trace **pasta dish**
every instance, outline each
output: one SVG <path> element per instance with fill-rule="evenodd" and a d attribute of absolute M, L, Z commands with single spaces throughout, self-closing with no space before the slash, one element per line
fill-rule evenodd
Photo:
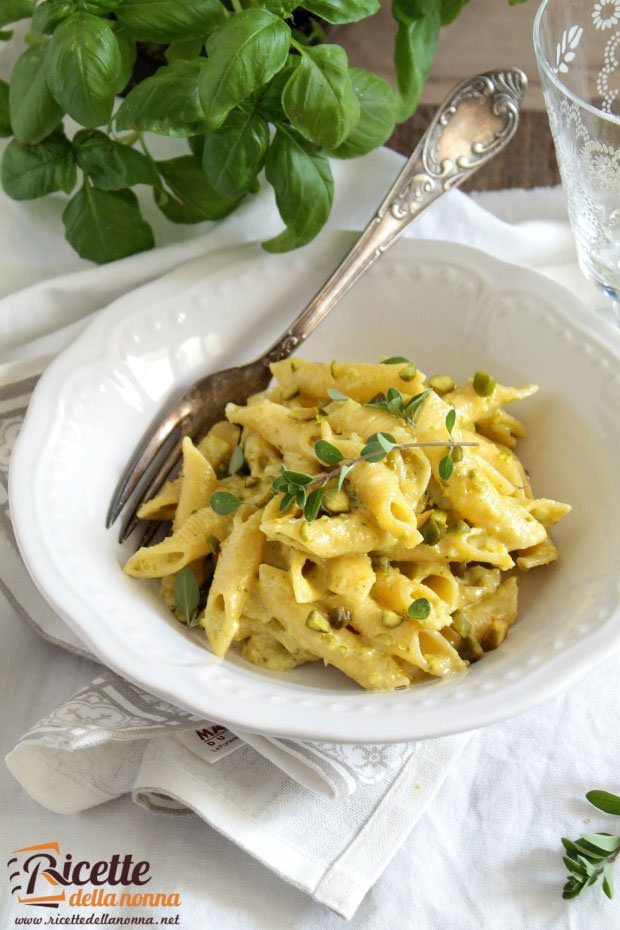
<path fill-rule="evenodd" d="M 196 444 L 185 436 L 181 472 L 138 511 L 143 520 L 172 521 L 165 539 L 139 549 L 126 563 L 125 572 L 133 577 L 159 579 L 161 596 L 181 623 L 204 628 L 213 653 L 222 658 L 234 643 L 247 661 L 278 672 L 317 660 L 333 666 L 367 689 L 388 690 L 457 673 L 501 644 L 517 616 L 518 574 L 554 561 L 558 553 L 548 529 L 571 510 L 568 504 L 534 496 L 528 475 L 514 450 L 526 429 L 504 406 L 534 394 L 536 386 L 508 387 L 481 371 L 458 387 L 447 374 L 427 378 L 412 362 L 398 356 L 377 364 L 338 362 L 327 364 L 292 358 L 271 365 L 275 385 L 249 399 L 246 406 L 227 404 L 225 421 L 219 422 Z"/>

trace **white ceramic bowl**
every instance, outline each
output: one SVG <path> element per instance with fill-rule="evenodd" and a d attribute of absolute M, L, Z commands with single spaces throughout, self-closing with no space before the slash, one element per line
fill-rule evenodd
<path fill-rule="evenodd" d="M 129 553 L 104 526 L 104 513 L 120 472 L 136 442 L 165 400 L 200 374 L 252 358 L 271 342 L 328 272 L 351 239 L 346 234 L 325 236 L 305 251 L 284 256 L 267 255 L 257 246 L 244 246 L 195 262 L 121 299 L 98 316 L 70 348 L 54 361 L 37 387 L 12 461 L 9 500 L 18 544 L 32 577 L 53 608 L 106 664 L 131 681 L 202 716 L 247 729 L 320 740 L 377 742 L 432 737 L 478 727 L 526 710 L 561 689 L 620 643 L 620 501 L 617 490 L 620 465 L 620 334 L 579 305 L 568 292 L 531 271 L 503 264 L 471 249 L 437 242 L 403 240 L 368 273 L 303 348 L 305 358 L 373 360 L 397 353 L 413 358 L 426 373 L 449 372 L 459 381 L 481 367 L 506 384 L 538 382 L 541 392 L 520 407 L 531 432 L 520 451 L 533 477 L 535 493 L 571 502 L 575 510 L 557 529 L 560 563 L 523 578 L 520 617 L 505 643 L 458 680 L 429 682 L 400 693 L 365 693 L 335 671 L 316 665 L 281 674 L 265 672 L 234 657 L 218 662 L 206 648 L 203 631 L 184 631 L 158 599 L 156 584 L 128 579 L 119 568 Z"/>

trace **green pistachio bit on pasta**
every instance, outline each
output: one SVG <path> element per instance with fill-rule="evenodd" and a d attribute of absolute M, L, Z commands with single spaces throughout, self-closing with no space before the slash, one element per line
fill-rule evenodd
<path fill-rule="evenodd" d="M 403 616 L 391 610 L 384 610 L 381 615 L 381 624 L 388 628 L 394 628 L 399 626 L 404 620 Z"/>
<path fill-rule="evenodd" d="M 462 637 L 462 642 L 457 650 L 462 658 L 470 662 L 478 661 L 484 655 L 484 651 L 481 646 L 478 640 L 474 635 L 470 633 Z"/>
<path fill-rule="evenodd" d="M 348 608 L 338 607 L 339 608 L 334 608 L 329 611 L 328 618 L 330 624 L 333 629 L 340 629 L 350 624 L 352 619 L 351 612 Z"/>
<path fill-rule="evenodd" d="M 454 522 L 447 525 L 447 531 L 453 533 L 463 533 L 467 532 L 470 528 L 466 522 L 462 520 L 458 520 Z"/>
<path fill-rule="evenodd" d="M 452 407 L 447 414 L 445 420 L 445 424 L 449 434 L 451 435 L 456 421 L 456 410 Z"/>
<path fill-rule="evenodd" d="M 233 450 L 229 463 L 228 470 L 228 475 L 235 475 L 243 466 L 245 462 L 243 450 L 241 444 L 238 444 Z"/>
<path fill-rule="evenodd" d="M 449 451 L 440 461 L 438 468 L 439 474 L 442 480 L 445 481 L 449 480 L 454 470 L 454 463 L 451 451 Z"/>
<path fill-rule="evenodd" d="M 328 388 L 327 393 L 329 398 L 334 401 L 345 401 L 349 400 L 348 396 L 333 388 Z"/>
<path fill-rule="evenodd" d="M 328 633 L 332 630 L 328 619 L 316 609 L 310 611 L 306 620 L 306 627 L 314 631 L 324 633 Z"/>
<path fill-rule="evenodd" d="M 304 513 L 304 517 L 307 522 L 312 522 L 317 516 L 322 502 L 324 491 L 324 487 L 319 487 L 310 492 L 303 508 Z"/>
<path fill-rule="evenodd" d="M 379 633 L 373 638 L 377 641 L 383 644 L 388 645 L 393 645 L 394 639 L 392 635 L 388 633 Z"/>
<path fill-rule="evenodd" d="M 433 546 L 439 542 L 441 537 L 441 531 L 439 526 L 432 516 L 426 522 L 420 529 L 420 532 L 426 545 Z"/>
<path fill-rule="evenodd" d="M 468 636 L 471 632 L 471 624 L 464 616 L 461 611 L 457 610 L 452 616 L 452 623 L 451 625 L 452 629 L 462 637 Z"/>
<path fill-rule="evenodd" d="M 295 359 L 291 359 L 290 364 L 290 366 L 291 372 L 295 373 L 298 370 L 299 366 Z"/>
<path fill-rule="evenodd" d="M 387 365 L 403 364 L 407 364 L 410 362 L 407 358 L 400 356 L 393 356 L 395 357 L 382 358 L 380 363 Z"/>
<path fill-rule="evenodd" d="M 185 566 L 175 576 L 173 593 L 176 611 L 180 614 L 181 618 L 190 625 L 194 625 L 192 622 L 197 614 L 197 610 L 200 598 L 200 592 L 197 580 L 192 570 L 189 566 Z"/>
<path fill-rule="evenodd" d="M 441 395 L 452 391 L 456 386 L 454 381 L 449 375 L 435 375 L 429 379 L 429 386 L 437 393 Z"/>
<path fill-rule="evenodd" d="M 417 374 L 417 366 L 414 362 L 409 362 L 404 368 L 399 371 L 399 378 L 406 382 L 413 380 Z"/>
<path fill-rule="evenodd" d="M 233 494 L 229 492 L 221 491 L 215 491 L 210 498 L 210 505 L 212 510 L 221 515 L 227 515 L 235 512 L 242 502 L 242 501 Z"/>
<path fill-rule="evenodd" d="M 408 613 L 413 619 L 423 620 L 427 618 L 431 611 L 431 605 L 427 598 L 421 597 L 413 601 L 408 608 Z"/>
<path fill-rule="evenodd" d="M 332 466 L 336 465 L 342 461 L 343 456 L 339 449 L 332 444 L 325 440 L 318 440 L 315 444 L 314 448 L 315 454 L 319 460 L 325 464 Z"/>
<path fill-rule="evenodd" d="M 473 381 L 473 386 L 476 393 L 482 397 L 490 397 L 494 392 L 496 385 L 496 380 L 486 372 L 481 371 L 477 371 L 474 376 Z"/>
<path fill-rule="evenodd" d="M 337 379 L 338 375 L 338 364 L 336 360 L 333 360 L 330 365 L 330 372 L 331 376 L 335 379 Z"/>
<path fill-rule="evenodd" d="M 454 463 L 458 463 L 462 461 L 464 455 L 462 446 L 457 445 L 452 448 L 452 458 Z"/>
<path fill-rule="evenodd" d="M 323 508 L 331 513 L 346 513 L 350 511 L 350 501 L 348 495 L 342 490 L 338 490 L 334 488 L 326 489 L 323 499 Z"/>

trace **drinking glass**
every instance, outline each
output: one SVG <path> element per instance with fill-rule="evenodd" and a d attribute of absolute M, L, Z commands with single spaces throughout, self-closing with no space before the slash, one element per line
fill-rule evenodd
<path fill-rule="evenodd" d="M 534 45 L 561 176 L 567 199 L 569 215 L 582 271 L 612 299 L 617 322 L 620 323 L 620 0 L 543 0 L 534 21 Z"/>

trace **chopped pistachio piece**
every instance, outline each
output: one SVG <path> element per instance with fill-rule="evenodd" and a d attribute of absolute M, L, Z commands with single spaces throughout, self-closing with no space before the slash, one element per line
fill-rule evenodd
<path fill-rule="evenodd" d="M 462 461 L 464 453 L 462 447 L 457 445 L 452 448 L 452 456 L 453 462 L 458 463 Z"/>
<path fill-rule="evenodd" d="M 482 371 L 477 371 L 474 376 L 473 381 L 473 386 L 476 393 L 482 397 L 488 397 L 492 395 L 496 385 L 495 379 L 487 373 Z"/>
<path fill-rule="evenodd" d="M 452 617 L 452 627 L 460 636 L 465 637 L 471 633 L 471 623 L 465 618 L 461 612 L 457 610 Z"/>
<path fill-rule="evenodd" d="M 306 626 L 310 629 L 319 632 L 328 633 L 332 630 L 328 619 L 317 610 L 313 609 L 308 615 L 306 622 Z"/>
<path fill-rule="evenodd" d="M 388 628 L 394 628 L 400 625 L 403 621 L 403 616 L 391 610 L 384 610 L 381 615 L 381 621 L 382 625 Z"/>
<path fill-rule="evenodd" d="M 433 546 L 437 544 L 441 537 L 441 531 L 439 526 L 432 516 L 431 516 L 420 529 L 423 540 L 426 545 Z"/>
<path fill-rule="evenodd" d="M 399 378 L 406 382 L 413 380 L 417 374 L 417 366 L 414 362 L 410 362 L 403 368 L 399 372 Z"/>
<path fill-rule="evenodd" d="M 329 488 L 324 494 L 322 501 L 322 507 L 332 513 L 342 513 L 349 512 L 350 508 L 350 501 L 346 492 L 342 490 L 339 491 L 334 488 Z"/>
<path fill-rule="evenodd" d="M 435 375 L 429 379 L 429 386 L 439 394 L 445 394 L 455 389 L 456 385 L 453 379 L 448 375 Z"/>

